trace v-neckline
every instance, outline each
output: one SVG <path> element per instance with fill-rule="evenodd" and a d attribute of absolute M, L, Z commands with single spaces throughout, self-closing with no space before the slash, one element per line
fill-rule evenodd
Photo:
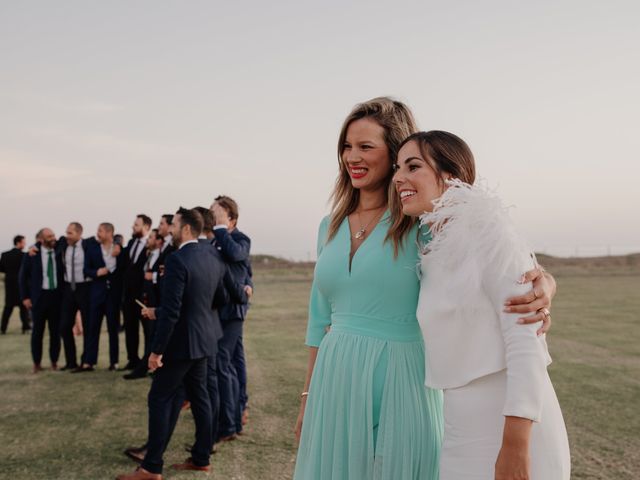
<path fill-rule="evenodd" d="M 353 256 L 351 253 L 352 240 L 352 235 L 349 223 L 349 219 L 347 215 L 344 220 L 346 224 L 346 228 L 349 241 L 348 266 L 348 272 L 350 277 L 353 269 L 353 262 L 358 253 L 365 245 L 368 241 L 370 237 L 372 237 L 378 228 L 381 223 L 388 218 L 389 208 L 386 208 L 370 233 L 356 249 L 353 253 Z"/>

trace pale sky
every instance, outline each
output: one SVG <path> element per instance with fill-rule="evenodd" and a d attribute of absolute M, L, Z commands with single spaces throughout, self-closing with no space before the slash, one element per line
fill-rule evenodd
<path fill-rule="evenodd" d="M 637 1 L 586 2 L 582 1 L 333 2 L 95 1 L 0 1 L 0 249 L 10 248 L 13 235 L 21 232 L 31 241 L 36 230 L 48 225 L 60 236 L 69 221 L 80 221 L 91 235 L 99 222 L 110 221 L 127 237 L 136 213 L 148 213 L 157 225 L 160 214 L 173 212 L 180 206 L 208 205 L 221 192 L 235 198 L 241 206 L 240 228 L 253 238 L 253 253 L 268 253 L 296 259 L 315 258 L 316 225 L 328 211 L 328 199 L 337 170 L 336 143 L 341 123 L 354 104 L 379 95 L 393 95 L 410 105 L 422 130 L 446 129 L 464 138 L 474 152 L 479 174 L 498 189 L 521 229 L 536 248 L 562 254 L 598 254 L 640 251 L 640 224 L 636 210 L 640 204 L 640 27 L 640 7 Z"/>

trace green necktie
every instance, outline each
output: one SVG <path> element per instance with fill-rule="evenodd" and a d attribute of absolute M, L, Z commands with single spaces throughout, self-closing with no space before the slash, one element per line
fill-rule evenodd
<path fill-rule="evenodd" d="M 47 275 L 49 283 L 49 289 L 51 289 L 52 290 L 56 288 L 55 281 L 54 271 L 53 256 L 52 258 L 53 251 L 48 251 Z"/>

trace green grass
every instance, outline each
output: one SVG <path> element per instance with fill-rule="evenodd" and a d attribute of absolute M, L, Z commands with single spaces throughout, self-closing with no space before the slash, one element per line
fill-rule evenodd
<path fill-rule="evenodd" d="M 574 479 L 622 480 L 635 478 L 640 468 L 640 318 L 640 272 L 618 276 L 615 272 L 563 275 L 561 271 L 557 274 L 560 291 L 553 308 L 554 325 L 549 341 L 554 362 L 549 369 L 567 422 L 572 450 Z M 146 397 L 149 381 L 124 382 L 120 375 L 108 371 L 106 334 L 102 336 L 99 371 L 92 374 L 73 375 L 48 371 L 35 375 L 30 373 L 29 337 L 20 334 L 16 311 L 8 334 L 0 339 L 0 479 L 108 479 L 135 466 L 120 451 L 127 446 L 140 444 L 146 437 Z M 307 351 L 303 345 L 307 301 L 311 272 L 310 268 L 290 268 L 256 269 L 256 293 L 245 329 L 245 342 L 249 365 L 250 421 L 245 434 L 239 440 L 224 445 L 212 459 L 213 470 L 208 479 L 291 479 L 295 457 L 295 445 L 292 432 L 305 371 Z M 167 464 L 182 460 L 188 455 L 181 447 L 193 440 L 193 423 L 190 413 L 183 413 L 165 458 Z M 166 477 L 175 479 L 208 478 L 202 473 L 174 473 L 166 469 Z"/>

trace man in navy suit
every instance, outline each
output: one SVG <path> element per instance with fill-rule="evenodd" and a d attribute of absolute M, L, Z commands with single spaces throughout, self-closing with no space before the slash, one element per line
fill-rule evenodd
<path fill-rule="evenodd" d="M 211 428 L 211 408 L 206 383 L 207 358 L 215 352 L 217 336 L 216 326 L 219 322 L 217 312 L 211 307 L 228 302 L 227 294 L 223 284 L 226 265 L 213 253 L 213 249 L 197 242 L 203 226 L 202 216 L 196 211 L 181 208 L 174 217 L 174 242 L 180 248 L 166 259 L 162 306 L 157 309 L 144 309 L 143 314 L 157 322 L 148 363 L 149 369 L 156 372 L 148 397 L 149 419 L 148 450 L 140 467 L 131 474 L 118 476 L 118 480 L 160 480 L 163 466 L 162 458 L 174 428 L 176 417 L 172 415 L 174 401 L 183 385 L 190 400 L 192 413 L 196 424 L 196 441 L 191 451 L 192 456 L 183 463 L 174 465 L 175 469 L 208 471 L 210 452 L 213 442 Z"/>
<path fill-rule="evenodd" d="M 86 340 L 89 329 L 89 307 L 90 279 L 84 275 L 84 262 L 86 253 L 91 242 L 89 239 L 82 239 L 83 227 L 79 222 L 71 222 L 67 227 L 66 236 L 59 238 L 57 248 L 60 252 L 63 264 L 64 280 L 62 287 L 62 304 L 61 309 L 60 332 L 65 352 L 66 364 L 61 370 L 72 370 L 78 368 L 75 340 L 73 330 L 77 312 L 80 311 L 82 323 L 84 348 L 82 359 L 86 353 Z"/>
<path fill-rule="evenodd" d="M 242 341 L 243 325 L 249 305 L 231 302 L 221 308 L 220 313 L 223 335 L 218 344 L 219 349 L 217 359 L 220 400 L 220 411 L 218 437 L 219 441 L 233 440 L 242 430 L 242 421 L 246 408 L 247 397 L 246 392 L 246 373 Z M 237 229 L 239 211 L 237 203 L 228 196 L 218 196 L 210 207 L 215 219 L 213 244 L 227 265 L 234 280 L 239 283 L 252 286 L 250 258 L 250 250 L 251 242 L 248 236 Z"/>
<path fill-rule="evenodd" d="M 39 233 L 41 240 L 36 244 L 37 254 L 24 256 L 19 274 L 19 284 L 20 296 L 23 304 L 26 308 L 31 310 L 33 323 L 31 341 L 31 349 L 34 366 L 32 371 L 36 373 L 42 370 L 41 365 L 45 324 L 48 323 L 50 340 L 49 351 L 52 369 L 56 370 L 61 344 L 59 329 L 61 286 L 63 279 L 63 267 L 60 253 L 56 251 L 56 236 L 50 228 L 44 228 Z"/>
<path fill-rule="evenodd" d="M 99 225 L 96 237 L 89 242 L 85 253 L 84 270 L 84 275 L 91 280 L 88 331 L 85 332 L 85 352 L 81 366 L 74 373 L 93 371 L 98 359 L 99 340 L 103 317 L 106 316 L 109 339 L 109 349 L 110 365 L 109 370 L 113 371 L 117 369 L 119 354 L 118 322 L 117 313 L 120 301 L 119 296 L 120 292 L 113 283 L 122 267 L 124 254 L 114 242 L 114 226 L 110 223 L 104 222 Z"/>
<path fill-rule="evenodd" d="M 0 272 L 5 273 L 5 302 L 0 327 L 0 333 L 5 334 L 7 329 L 8 323 L 14 308 L 19 307 L 20 318 L 22 323 L 22 332 L 23 334 L 30 330 L 30 323 L 28 310 L 21 303 L 20 298 L 18 280 L 18 276 L 24 253 L 23 251 L 26 243 L 25 237 L 21 235 L 16 235 L 13 240 L 14 248 L 1 254 L 0 259 Z"/>

